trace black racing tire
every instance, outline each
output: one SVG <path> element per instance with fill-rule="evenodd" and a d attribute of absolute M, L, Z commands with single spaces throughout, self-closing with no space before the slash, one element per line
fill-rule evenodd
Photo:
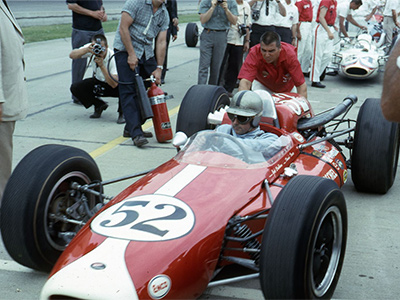
<path fill-rule="evenodd" d="M 71 219 L 80 220 L 80 216 L 71 216 L 66 213 L 66 208 L 71 206 L 74 202 L 70 193 L 70 182 L 76 182 L 83 185 L 96 181 L 101 181 L 101 175 L 95 162 L 85 151 L 72 147 L 60 145 L 44 145 L 33 150 L 22 159 L 13 172 L 5 188 L 1 210 L 1 231 L 4 244 L 10 256 L 17 262 L 27 267 L 40 271 L 49 272 L 59 256 L 68 244 L 73 235 L 83 226 L 54 219 L 55 215 L 67 216 Z M 93 208 L 98 201 L 97 197 L 87 194 L 89 208 Z M 82 209 L 80 215 L 88 217 Z M 76 215 L 79 208 L 73 211 Z"/>
<path fill-rule="evenodd" d="M 188 47 L 196 47 L 196 46 L 198 42 L 199 33 L 198 31 L 198 27 L 196 23 L 188 23 L 185 30 L 185 42 Z"/>
<path fill-rule="evenodd" d="M 262 241 L 260 263 L 260 281 L 262 290 L 266 299 L 320 299 L 331 298 L 338 282 L 344 258 L 347 238 L 347 209 L 343 194 L 334 181 L 320 177 L 299 175 L 290 180 L 277 197 L 268 216 Z"/>
<path fill-rule="evenodd" d="M 358 114 L 354 138 L 353 150 L 351 160 L 351 170 L 352 180 L 357 190 L 361 192 L 365 192 L 385 194 L 392 187 L 396 174 L 399 155 L 399 124 L 387 121 L 383 116 L 380 105 L 380 99 L 374 98 L 367 98 L 361 107 Z"/>
<path fill-rule="evenodd" d="M 230 99 L 225 89 L 221 86 L 207 85 L 193 85 L 186 93 L 181 103 L 177 119 L 176 132 L 183 131 L 188 137 L 202 130 L 213 129 L 213 126 L 207 123 L 207 117 L 209 113 L 218 110 L 223 107 L 230 104 Z"/>

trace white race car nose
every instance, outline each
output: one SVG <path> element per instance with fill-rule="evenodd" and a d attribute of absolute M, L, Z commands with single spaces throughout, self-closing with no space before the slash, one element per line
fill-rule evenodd
<path fill-rule="evenodd" d="M 41 299 L 49 299 L 53 296 L 70 297 L 78 299 L 138 299 L 136 291 L 125 263 L 125 251 L 130 241 L 126 240 L 111 238 L 107 238 L 103 243 L 87 254 L 66 266 L 49 278 L 42 290 L 41 295 Z"/>

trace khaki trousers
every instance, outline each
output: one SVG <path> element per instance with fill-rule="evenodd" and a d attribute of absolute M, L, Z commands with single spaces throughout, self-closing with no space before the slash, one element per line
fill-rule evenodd
<path fill-rule="evenodd" d="M 15 127 L 15 121 L 9 121 L 5 122 L 0 122 L 0 207 L 1 205 L 1 201 L 6 183 L 9 178 L 11 174 L 12 168 L 12 158 L 13 138 L 13 134 Z"/>

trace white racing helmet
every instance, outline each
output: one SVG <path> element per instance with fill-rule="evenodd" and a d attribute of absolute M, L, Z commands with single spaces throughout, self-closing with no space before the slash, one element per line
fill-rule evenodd
<path fill-rule="evenodd" d="M 227 113 L 239 116 L 248 117 L 253 117 L 251 124 L 251 126 L 256 127 L 258 126 L 260 121 L 263 110 L 263 102 L 260 96 L 256 93 L 248 90 L 237 92 L 231 100 L 229 108 L 227 109 Z"/>

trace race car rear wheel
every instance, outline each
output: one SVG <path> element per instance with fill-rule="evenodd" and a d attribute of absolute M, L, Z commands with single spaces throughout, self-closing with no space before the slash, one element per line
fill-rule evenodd
<path fill-rule="evenodd" d="M 220 109 L 220 108 L 230 104 L 230 100 L 225 89 L 221 86 L 207 85 L 193 85 L 186 93 L 182 101 L 179 111 L 177 119 L 176 132 L 183 131 L 188 137 L 199 131 L 213 128 L 213 126 L 207 123 L 207 117 L 209 113 Z"/>
<path fill-rule="evenodd" d="M 399 125 L 386 120 L 383 115 L 380 106 L 380 99 L 372 98 L 368 98 L 362 105 L 358 114 L 351 160 L 351 173 L 353 182 L 357 190 L 361 192 L 368 192 L 385 194 L 393 184 L 396 174 L 399 155 Z"/>
<path fill-rule="evenodd" d="M 344 196 L 334 181 L 319 177 L 299 175 L 290 180 L 277 197 L 268 216 L 262 241 L 260 264 L 260 282 L 265 298 L 270 299 L 291 299 L 330 298 L 335 290 L 340 274 L 345 253 L 347 234 L 347 211 Z"/>
<path fill-rule="evenodd" d="M 82 194 L 76 190 L 71 189 L 71 184 L 75 182 L 81 185 L 101 180 L 99 169 L 93 159 L 84 151 L 76 148 L 60 145 L 44 145 L 33 150 L 22 159 L 13 172 L 6 186 L 2 202 L 1 213 L 1 231 L 5 247 L 12 258 L 19 263 L 30 268 L 42 271 L 50 271 L 59 256 L 77 232 L 90 217 L 88 211 L 94 207 L 99 199 L 91 194 L 85 194 L 87 206 L 80 201 Z"/>
<path fill-rule="evenodd" d="M 196 46 L 198 42 L 198 35 L 199 37 L 198 27 L 196 23 L 188 23 L 185 30 L 185 42 L 188 47 L 196 47 Z"/>

